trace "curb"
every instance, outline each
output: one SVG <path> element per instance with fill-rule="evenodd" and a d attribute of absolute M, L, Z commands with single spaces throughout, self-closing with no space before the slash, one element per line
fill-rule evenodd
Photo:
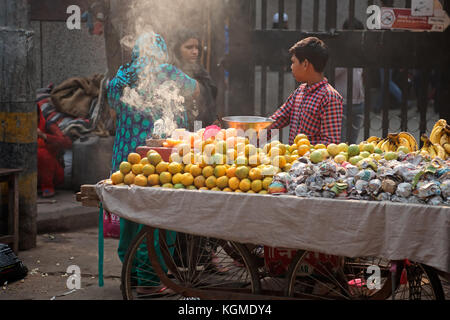
<path fill-rule="evenodd" d="M 37 225 L 37 234 L 49 233 L 73 231 L 91 227 L 98 227 L 98 211 L 94 208 L 82 208 L 75 208 L 61 212 L 49 212 L 38 214 Z"/>

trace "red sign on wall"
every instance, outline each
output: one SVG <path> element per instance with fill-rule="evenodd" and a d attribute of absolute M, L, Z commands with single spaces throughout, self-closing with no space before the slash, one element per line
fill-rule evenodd
<path fill-rule="evenodd" d="M 399 29 L 406 30 L 429 31 L 444 31 L 448 25 L 448 17 L 445 13 L 441 16 L 413 16 L 410 8 L 381 8 L 381 29 Z"/>

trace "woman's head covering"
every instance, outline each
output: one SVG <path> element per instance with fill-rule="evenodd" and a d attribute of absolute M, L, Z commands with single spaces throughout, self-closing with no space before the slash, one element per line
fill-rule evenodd
<path fill-rule="evenodd" d="M 132 61 L 150 59 L 154 60 L 154 63 L 158 64 L 168 63 L 168 53 L 167 46 L 164 40 L 160 35 L 153 33 L 145 33 L 139 37 L 136 41 L 135 45 L 132 52 Z M 144 62 L 148 63 L 151 61 L 146 61 Z"/>

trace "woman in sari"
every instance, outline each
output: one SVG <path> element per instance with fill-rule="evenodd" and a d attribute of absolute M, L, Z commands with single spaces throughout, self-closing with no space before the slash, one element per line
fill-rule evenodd
<path fill-rule="evenodd" d="M 174 66 L 168 63 L 168 56 L 166 43 L 160 35 L 153 33 L 145 33 L 139 37 L 133 49 L 131 62 L 119 68 L 117 75 L 107 84 L 108 102 L 117 114 L 116 123 L 116 132 L 113 152 L 112 167 L 112 172 L 117 172 L 122 161 L 126 161 L 129 154 L 135 151 L 138 146 L 145 145 L 146 138 L 153 133 L 155 121 L 167 119 L 167 114 L 172 115 L 175 127 L 186 128 L 187 124 L 187 115 L 182 103 L 168 110 L 174 104 L 172 96 L 183 97 L 197 97 L 200 91 L 197 81 L 193 79 Z M 135 275 L 137 279 L 137 294 L 161 293 L 166 289 L 161 286 L 159 278 L 153 273 L 138 266 L 150 265 L 146 248 L 139 251 L 141 255 L 137 257 Z M 119 257 L 123 263 L 128 249 L 131 243 L 143 226 L 124 219 L 120 219 L 120 237 L 118 251 Z M 166 95 L 172 97 L 167 99 Z"/>

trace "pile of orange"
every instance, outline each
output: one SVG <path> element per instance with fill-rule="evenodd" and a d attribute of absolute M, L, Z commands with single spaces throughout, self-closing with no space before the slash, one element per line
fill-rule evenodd
<path fill-rule="evenodd" d="M 324 157 L 328 157 L 326 153 L 326 146 L 320 145 L 312 146 L 307 136 L 303 134 L 299 134 L 292 145 L 287 145 L 277 141 L 273 141 L 259 148 L 249 142 L 248 138 L 238 137 L 235 129 L 221 130 L 214 138 L 202 140 L 202 130 L 189 136 L 186 141 L 168 139 L 166 143 L 175 148 L 175 152 L 170 155 L 169 162 L 163 161 L 162 157 L 154 150 L 149 151 L 146 157 L 142 158 L 136 153 L 130 153 L 127 160 L 121 163 L 119 171 L 113 173 L 110 180 L 115 185 L 130 185 L 183 189 L 255 193 L 266 194 L 274 175 L 280 172 L 289 172 L 292 165 L 299 157 L 306 156 L 316 150 L 322 150 Z"/>

